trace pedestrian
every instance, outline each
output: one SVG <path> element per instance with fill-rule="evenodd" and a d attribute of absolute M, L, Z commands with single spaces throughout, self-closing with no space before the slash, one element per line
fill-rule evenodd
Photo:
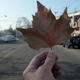
<path fill-rule="evenodd" d="M 30 63 L 29 63 L 28 67 L 24 70 L 23 75 L 24 80 L 54 80 L 59 76 L 62 74 L 61 69 L 60 71 L 61 67 L 61 66 L 55 62 L 58 60 L 58 56 L 52 51 L 45 51 L 41 53 L 40 53 L 34 57 Z"/>

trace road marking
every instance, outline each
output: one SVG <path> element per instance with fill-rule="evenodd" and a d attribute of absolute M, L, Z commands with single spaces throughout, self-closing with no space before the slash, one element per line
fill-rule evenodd
<path fill-rule="evenodd" d="M 1 61 L 6 58 L 12 54 L 17 50 L 18 50 L 22 47 L 26 45 L 24 45 L 20 46 L 19 44 L 20 47 L 17 48 L 12 50 L 12 51 L 3 56 L 0 60 Z"/>
<path fill-rule="evenodd" d="M 12 51 L 3 56 L 2 60 L 1 58 L 0 61 L 1 61 L 6 58 L 12 54 L 14 54 L 12 53 L 16 51 L 14 50 L 12 50 Z"/>
<path fill-rule="evenodd" d="M 8 50 L 6 51 L 2 51 L 3 55 L 5 53 L 11 52 Z"/>

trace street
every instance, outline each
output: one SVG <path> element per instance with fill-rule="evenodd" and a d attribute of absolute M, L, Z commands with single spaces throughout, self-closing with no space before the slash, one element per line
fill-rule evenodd
<path fill-rule="evenodd" d="M 40 49 L 39 51 L 33 50 L 28 46 L 28 44 L 22 41 L 20 41 L 18 42 L 12 43 L 0 44 L 0 80 L 23 80 L 22 75 L 22 73 L 29 63 L 34 56 L 39 53 L 45 50 L 50 50 L 50 48 Z M 55 53 L 59 56 L 59 60 L 57 61 L 60 65 L 61 63 L 62 69 L 63 74 L 57 79 L 60 80 L 80 80 L 80 49 L 71 49 L 63 48 L 62 45 L 56 45 L 58 46 L 54 46 L 53 49 Z"/>

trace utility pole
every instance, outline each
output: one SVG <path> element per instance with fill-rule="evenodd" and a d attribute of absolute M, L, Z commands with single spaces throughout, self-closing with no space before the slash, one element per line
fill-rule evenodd
<path fill-rule="evenodd" d="M 1 30 L 0 33 L 0 38 L 2 35 L 2 29 L 0 25 Z"/>
<path fill-rule="evenodd" d="M 17 27 L 16 29 L 16 40 L 17 38 Z"/>

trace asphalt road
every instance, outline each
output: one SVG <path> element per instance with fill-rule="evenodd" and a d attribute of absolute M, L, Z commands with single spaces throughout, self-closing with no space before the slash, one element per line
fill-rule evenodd
<path fill-rule="evenodd" d="M 42 49 L 41 49 L 38 51 L 30 49 L 28 45 L 26 45 L 28 44 L 22 41 L 20 41 L 18 42 L 12 43 L 0 44 L 0 80 L 23 80 L 22 75 L 22 73 L 29 63 L 34 56 L 39 53 L 45 50 L 50 50 L 50 48 Z M 58 56 L 59 56 L 59 60 L 57 62 L 62 65 L 62 70 L 63 74 L 57 79 L 60 80 L 80 80 L 80 50 L 78 49 L 70 49 L 64 48 L 60 45 L 56 45 L 58 46 L 54 46 L 53 49 Z"/>

